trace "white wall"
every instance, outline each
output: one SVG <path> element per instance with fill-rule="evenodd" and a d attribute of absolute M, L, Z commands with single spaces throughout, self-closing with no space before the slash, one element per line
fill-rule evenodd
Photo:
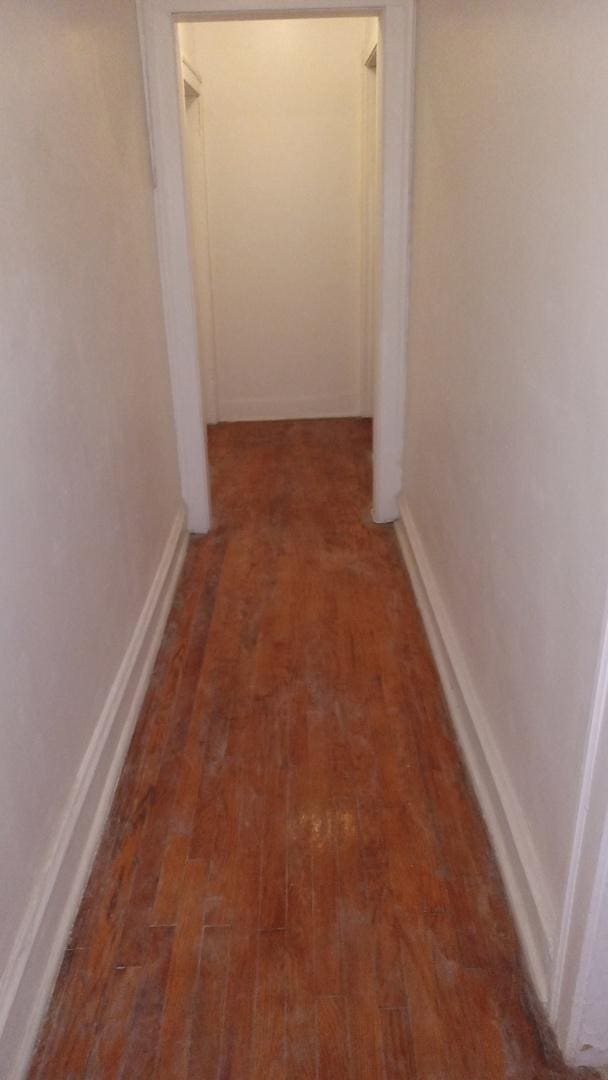
<path fill-rule="evenodd" d="M 0 515 L 0 851 L 0 1075 L 9 1078 L 24 1060 L 35 1019 L 52 975 L 75 899 L 69 890 L 82 884 L 84 844 L 95 840 L 85 816 L 104 806 L 106 774 L 100 772 L 123 734 L 117 705 L 137 705 L 137 691 L 116 682 L 118 675 L 144 679 L 163 616 L 143 608 L 159 598 L 165 583 L 159 576 L 178 540 L 181 510 L 157 262 L 149 162 L 134 4 L 120 0 L 58 0 L 54 4 L 5 0 L 0 45 L 0 137 L 4 166 L 0 183 L 1 340 Z M 118 703 L 107 699 L 112 687 L 124 694 Z"/>
<path fill-rule="evenodd" d="M 512 893 L 541 994 L 552 984 L 575 826 L 608 577 L 608 308 L 606 297 L 608 254 L 608 6 L 601 0 L 420 0 L 418 7 L 412 289 L 403 512 L 413 554 L 473 731 L 471 751 L 500 842 L 503 873 L 510 860 Z"/>
<path fill-rule="evenodd" d="M 202 76 L 207 168 L 219 418 L 234 419 L 358 414 L 362 406 L 362 248 L 363 56 L 370 19 L 303 20 L 201 24 L 188 28 L 187 50 L 194 39 L 195 63 Z"/>

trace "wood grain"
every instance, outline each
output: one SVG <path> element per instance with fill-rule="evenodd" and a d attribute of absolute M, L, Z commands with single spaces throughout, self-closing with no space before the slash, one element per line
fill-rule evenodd
<path fill-rule="evenodd" d="M 370 522 L 370 424 L 363 420 L 221 425 L 209 430 L 215 525 L 209 536 L 192 540 L 154 673 L 29 1074 L 32 1080 L 127 1078 L 246 1080 L 539 1080 L 576 1075 L 565 1068 L 535 1024 L 514 931 L 481 817 L 466 780 L 428 647 L 391 528 Z"/>

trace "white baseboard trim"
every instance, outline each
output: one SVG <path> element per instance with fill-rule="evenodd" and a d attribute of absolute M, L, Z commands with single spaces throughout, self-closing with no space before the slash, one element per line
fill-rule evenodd
<path fill-rule="evenodd" d="M 361 406 L 358 394 L 284 399 L 220 399 L 218 405 L 219 420 L 227 422 L 253 420 L 257 421 L 291 419 L 316 419 L 360 416 Z"/>
<path fill-rule="evenodd" d="M 181 509 L 174 521 L 157 570 L 125 655 L 98 720 L 71 792 L 51 850 L 20 925 L 9 961 L 0 981 L 0 1075 L 6 1080 L 20 1080 L 26 1073 L 40 1023 L 44 1015 L 69 935 L 100 839 L 160 643 L 186 550 L 185 511 Z"/>
<path fill-rule="evenodd" d="M 403 497 L 400 503 L 400 518 L 396 523 L 397 536 L 428 637 L 455 729 L 492 841 L 534 987 L 543 1007 L 548 1004 L 553 951 L 557 928 L 556 914 L 537 858 L 524 815 L 475 690 L 455 632 L 452 626 L 418 533 Z"/>

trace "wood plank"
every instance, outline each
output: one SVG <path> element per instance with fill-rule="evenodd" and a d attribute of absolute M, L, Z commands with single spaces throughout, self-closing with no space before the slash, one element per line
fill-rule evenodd
<path fill-rule="evenodd" d="M 390 1008 L 381 1010 L 382 1039 L 383 1043 L 386 1080 L 419 1080 L 419 1075 L 416 1070 L 409 1014 L 407 1008 Z"/>
<path fill-rule="evenodd" d="M 174 928 L 158 926 L 149 928 L 147 950 L 151 957 L 141 966 L 137 993 L 129 1019 L 129 1035 L 124 1050 L 116 1060 L 119 1067 L 116 1073 L 123 1080 L 139 1075 L 146 1076 L 154 1075 L 161 1021 L 163 1014 L 170 961 L 175 943 Z M 100 1045 L 104 1043 L 103 1023 L 99 1038 Z M 107 1072 L 99 1071 L 101 1076 L 114 1075 L 109 1068 Z"/>
<path fill-rule="evenodd" d="M 179 833 L 172 833 L 167 840 L 161 863 L 157 889 L 152 914 L 152 923 L 158 925 L 175 925 L 188 852 L 190 845 L 190 838 L 187 834 Z"/>
<path fill-rule="evenodd" d="M 204 894 L 205 866 L 199 861 L 192 861 L 187 863 L 170 961 L 156 1064 L 156 1074 L 168 1079 L 187 1076 L 193 1022 L 194 995 L 198 980 L 204 923 Z"/>
<path fill-rule="evenodd" d="M 286 945 L 287 955 L 286 1054 L 287 1076 L 292 1080 L 315 1080 L 317 1073 L 318 1042 L 317 1031 L 315 970 L 312 944 L 314 937 L 313 885 L 312 876 L 312 832 L 313 822 L 310 797 L 311 785 L 308 764 L 308 726 L 304 705 L 305 693 L 296 694 L 288 731 L 289 783 L 287 881 L 287 924 Z"/>
<path fill-rule="evenodd" d="M 199 975 L 193 1005 L 193 1019 L 188 1070 L 188 1076 L 200 1080 L 214 1080 L 219 1074 L 221 1055 L 232 932 L 228 927 L 208 927 L 204 928 Z"/>
<path fill-rule="evenodd" d="M 286 930 L 272 930 L 258 932 L 258 951 L 251 1049 L 250 1080 L 286 1080 L 286 1024 L 285 1020 L 286 1006 Z"/>
<path fill-rule="evenodd" d="M 227 980 L 223 1038 L 221 1056 L 220 1075 L 223 1080 L 238 1080 L 249 1075 L 255 999 L 259 932 L 248 927 L 236 927 L 232 929 L 230 965 Z"/>
<path fill-rule="evenodd" d="M 338 1077 L 348 1080 L 352 1075 L 348 1031 L 348 1022 L 346 1004 L 344 997 L 330 997 L 320 996 L 317 1003 L 318 1039 L 318 1080 L 333 1080 Z"/>

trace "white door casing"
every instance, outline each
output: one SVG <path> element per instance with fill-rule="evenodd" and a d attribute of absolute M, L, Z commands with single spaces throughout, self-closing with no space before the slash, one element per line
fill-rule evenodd
<path fill-rule="evenodd" d="M 203 110 L 203 86 L 199 75 L 182 53 L 182 66 L 184 90 L 182 97 L 182 125 L 185 153 L 184 157 L 188 199 L 190 212 L 192 253 L 199 348 L 199 367 L 203 388 L 204 417 L 207 423 L 216 423 L 218 419 L 215 335 L 212 277 L 210 251 L 206 156 Z"/>

